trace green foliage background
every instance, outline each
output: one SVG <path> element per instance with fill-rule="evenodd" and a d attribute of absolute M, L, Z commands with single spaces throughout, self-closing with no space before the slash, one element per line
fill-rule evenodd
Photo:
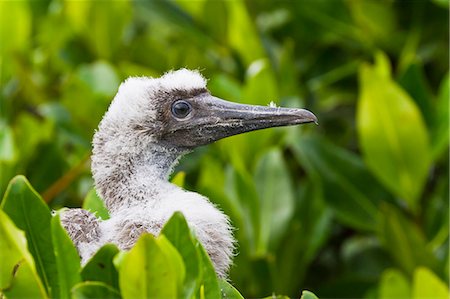
<path fill-rule="evenodd" d="M 307 107 L 318 116 L 320 125 L 266 130 L 233 137 L 199 149 L 182 160 L 175 173 L 177 183 L 206 195 L 231 217 L 239 244 L 230 279 L 245 297 L 267 296 L 274 292 L 298 297 L 301 289 L 312 289 L 319 297 L 418 298 L 448 293 L 449 266 L 449 160 L 448 0 L 425 1 L 357 0 L 339 1 L 79 1 L 0 1 L 1 100 L 0 133 L 0 194 L 4 193 L 11 177 L 23 173 L 53 209 L 80 206 L 92 187 L 89 160 L 92 135 L 121 81 L 129 76 L 158 76 L 168 70 L 183 67 L 199 69 L 209 79 L 208 87 L 214 95 L 233 101 L 265 105 L 272 101 L 282 106 Z"/>

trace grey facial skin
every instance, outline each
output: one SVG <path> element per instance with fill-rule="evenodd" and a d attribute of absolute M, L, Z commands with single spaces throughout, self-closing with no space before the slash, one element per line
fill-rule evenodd
<path fill-rule="evenodd" d="M 304 109 L 272 107 L 266 106 L 245 105 L 231 102 L 212 96 L 208 93 L 204 93 L 182 101 L 189 104 L 191 108 L 189 113 L 184 117 L 177 117 L 173 114 L 166 121 L 167 132 L 162 139 L 167 142 L 172 143 L 172 145 L 191 149 L 195 147 L 208 144 L 223 138 L 247 132 L 273 127 L 288 126 L 309 123 L 317 123 L 317 117 L 309 111 Z M 177 100 L 171 104 L 177 103 Z"/>

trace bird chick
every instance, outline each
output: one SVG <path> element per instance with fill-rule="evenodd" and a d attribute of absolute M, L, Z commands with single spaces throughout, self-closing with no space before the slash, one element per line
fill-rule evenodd
<path fill-rule="evenodd" d="M 211 95 L 206 87 L 206 79 L 198 72 L 185 69 L 169 72 L 159 78 L 137 77 L 127 79 L 119 88 L 118 92 L 104 116 L 93 138 L 92 171 L 97 193 L 103 199 L 110 214 L 110 219 L 101 221 L 87 211 L 80 209 L 70 209 L 62 215 L 62 223 L 75 244 L 84 264 L 104 244 L 113 243 L 123 250 L 129 250 L 143 232 L 148 232 L 156 236 L 174 212 L 179 211 L 183 213 L 189 225 L 211 258 L 218 276 L 224 278 L 231 264 L 234 246 L 234 240 L 229 218 L 205 197 L 199 194 L 187 191 L 169 182 L 168 178 L 179 158 L 199 146 L 208 144 L 225 137 L 264 128 L 317 122 L 317 118 L 308 110 L 261 106 L 243 105 L 222 100 Z"/>

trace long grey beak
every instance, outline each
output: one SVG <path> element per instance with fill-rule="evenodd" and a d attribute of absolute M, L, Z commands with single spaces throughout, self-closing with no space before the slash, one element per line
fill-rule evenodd
<path fill-rule="evenodd" d="M 243 133 L 272 127 L 289 126 L 307 123 L 318 123 L 317 117 L 310 111 L 303 109 L 248 105 L 240 104 L 226 101 L 208 94 L 191 99 L 192 111 L 190 117 L 185 120 L 181 121 L 173 128 L 172 133 L 174 134 L 178 144 L 187 147 L 194 147 L 211 143 L 223 138 Z"/>

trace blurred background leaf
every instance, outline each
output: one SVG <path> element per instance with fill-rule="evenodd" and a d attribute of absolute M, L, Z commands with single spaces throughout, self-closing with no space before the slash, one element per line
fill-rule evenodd
<path fill-rule="evenodd" d="M 93 1 L 0 1 L 0 191 L 4 195 L 9 181 L 17 174 L 24 174 L 52 209 L 84 206 L 106 219 L 107 213 L 95 193 L 89 165 L 92 135 L 122 80 L 129 76 L 158 76 L 168 70 L 183 67 L 198 69 L 209 79 L 208 86 L 212 94 L 232 101 L 266 105 L 273 101 L 276 105 L 311 109 L 318 117 L 320 125 L 266 130 L 233 137 L 199 149 L 182 159 L 176 168 L 173 182 L 206 195 L 231 217 L 238 243 L 230 280 L 245 297 L 263 297 L 274 293 L 300 297 L 300 289 L 311 289 L 320 297 L 363 298 L 387 298 L 401 294 L 424 296 L 425 283 L 415 283 L 419 278 L 436 286 L 449 279 L 449 202 L 449 156 L 448 1 L 392 1 L 388 0 L 314 1 L 116 1 L 112 3 Z M 73 295 L 114 294 L 106 285 L 79 285 Z"/>

